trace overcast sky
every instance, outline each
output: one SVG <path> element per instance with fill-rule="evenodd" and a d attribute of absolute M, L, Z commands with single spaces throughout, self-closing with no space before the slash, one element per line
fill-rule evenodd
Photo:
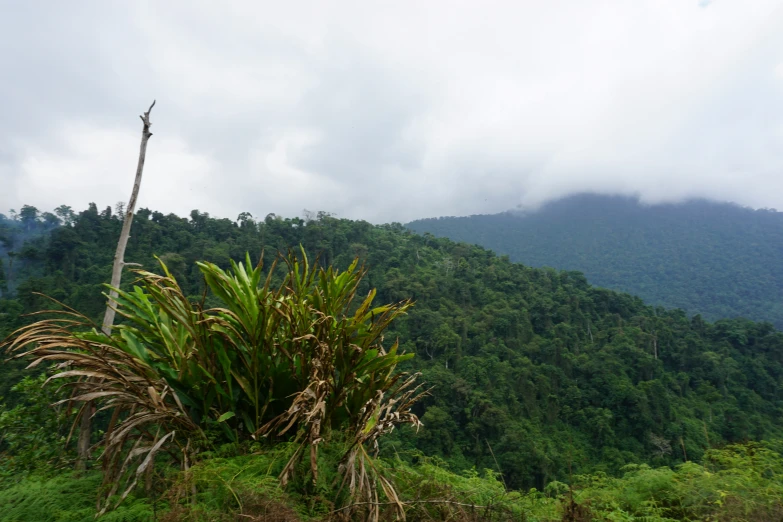
<path fill-rule="evenodd" d="M 376 222 L 497 212 L 521 205 L 529 207 L 572 193 L 585 191 L 639 195 L 647 203 L 703 196 L 752 206 L 783 208 L 783 3 L 779 0 L 450 1 L 265 2 L 253 1 L 0 1 L 0 213 L 29 203 L 47 211 L 63 203 L 82 210 L 92 200 L 102 208 L 129 197 L 135 170 L 141 126 L 138 115 L 157 98 L 139 206 L 185 215 L 195 208 L 232 220 L 243 210 L 262 218 L 269 212 L 295 217 L 305 208 Z"/>

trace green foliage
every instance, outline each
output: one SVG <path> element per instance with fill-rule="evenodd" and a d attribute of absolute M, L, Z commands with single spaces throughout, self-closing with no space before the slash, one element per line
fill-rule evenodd
<path fill-rule="evenodd" d="M 732 319 L 711 323 L 678 311 L 648 306 L 632 296 L 590 286 L 582 274 L 521 266 L 479 247 L 412 233 L 398 224 L 378 226 L 326 216 L 308 221 L 273 217 L 257 222 L 246 216 L 238 223 L 194 211 L 188 219 L 141 209 L 134 223 L 126 259 L 149 268 L 158 265 L 154 255 L 173 261 L 170 268 L 188 302 L 199 302 L 207 287 L 196 260 L 206 260 L 226 270 L 247 252 L 263 252 L 266 267 L 274 261 L 276 252 L 301 243 L 311 257 L 319 253 L 323 264 L 346 270 L 358 253 L 370 268 L 356 289 L 362 296 L 377 287 L 376 299 L 385 304 L 415 298 L 416 306 L 388 327 L 386 338 L 399 340 L 400 351 L 418 355 L 399 368 L 422 373 L 422 380 L 434 389 L 413 410 L 425 423 L 421 431 L 397 430 L 380 440 L 381 456 L 411 460 L 416 451 L 444 460 L 452 471 L 493 469 L 513 489 L 544 491 L 551 482 L 569 483 L 569 468 L 575 475 L 602 472 L 614 477 L 627 464 L 647 464 L 653 468 L 700 460 L 708 449 L 730 442 L 776 438 L 783 435 L 783 335 L 768 324 Z M 77 215 L 72 225 L 55 228 L 44 247 L 45 257 L 29 266 L 41 274 L 27 279 L 12 301 L 14 325 L 28 320 L 17 315 L 42 308 L 30 291 L 53 295 L 97 320 L 105 302 L 99 291 L 108 278 L 121 220 L 92 208 Z M 223 438 L 223 425 L 238 431 L 244 421 L 237 415 L 205 430 Z M 0 364 L 0 387 L 20 379 L 19 369 Z M 220 300 L 207 292 L 205 308 L 220 306 Z M 129 293 L 134 279 L 126 276 L 123 290 Z M 283 274 L 273 281 L 277 289 Z M 6 401 L 18 400 L 6 393 Z"/>
<path fill-rule="evenodd" d="M 4 265 L 3 259 L 0 258 L 0 296 L 6 295 L 8 292 L 8 283 Z"/>
<path fill-rule="evenodd" d="M 779 520 L 783 514 L 783 455 L 769 446 L 748 444 L 707 451 L 701 465 L 689 462 L 680 465 L 674 470 L 670 468 L 652 468 L 646 465 L 630 465 L 625 468 L 625 474 L 620 478 L 613 478 L 602 475 L 576 477 L 574 501 L 588 508 L 594 518 L 601 520 L 640 520 L 660 522 L 680 520 L 753 521 L 757 522 Z"/>
<path fill-rule="evenodd" d="M 53 398 L 50 391 L 42 388 L 47 375 L 40 375 L 36 377 L 28 376 L 11 388 L 10 392 L 19 397 L 12 409 L 0 401 L 0 484 L 22 473 L 41 468 L 57 469 L 67 465 L 71 457 L 64 443 L 67 434 L 64 407 L 52 409 L 50 405 Z"/>
<path fill-rule="evenodd" d="M 43 246 L 49 233 L 60 224 L 59 218 L 48 212 L 41 214 L 35 207 L 24 205 L 18 215 L 11 210 L 11 219 L 0 213 L 0 298 L 7 298 L 20 282 L 31 276 L 40 275 L 40 263 L 43 259 Z"/>
<path fill-rule="evenodd" d="M 0 522 L 93 522 L 95 518 L 95 504 L 96 494 L 101 484 L 101 477 L 99 473 L 90 473 L 80 477 L 64 474 L 53 477 L 28 477 L 9 487 L 0 488 Z M 118 510 L 105 515 L 100 520 L 107 522 L 145 522 L 153 520 L 155 509 L 149 502 L 131 497 Z"/>
<path fill-rule="evenodd" d="M 529 522 L 586 521 L 670 522 L 695 520 L 765 522 L 778 521 L 783 514 L 783 458 L 778 443 L 735 445 L 709 451 L 700 465 L 690 461 L 674 468 L 629 465 L 620 478 L 600 473 L 574 477 L 572 485 L 552 481 L 545 491 L 507 492 L 498 475 L 490 470 L 480 474 L 473 470 L 457 473 L 447 470 L 439 460 L 420 456 L 417 465 L 394 458 L 377 461 L 387 474 L 394 476 L 408 521 L 428 520 L 487 521 L 525 520 Z M 321 477 L 317 490 L 306 496 L 282 489 L 276 477 L 297 447 L 292 444 L 281 444 L 272 449 L 257 449 L 250 455 L 227 457 L 215 453 L 186 473 L 177 473 L 163 497 L 132 497 L 116 511 L 108 513 L 100 520 L 119 521 L 150 520 L 155 516 L 162 521 L 225 521 L 254 518 L 286 521 L 335 520 L 342 512 L 331 501 L 338 487 L 332 477 Z M 94 519 L 94 491 L 101 484 L 98 473 L 89 473 L 80 477 L 67 473 L 49 477 L 29 476 L 0 491 L 0 522 L 28 520 L 88 521 Z M 333 469 L 341 452 L 325 450 L 317 457 L 325 469 Z M 381 516 L 394 516 L 393 506 L 383 506 Z M 351 520 L 362 519 L 359 512 Z"/>
<path fill-rule="evenodd" d="M 783 241 L 783 213 L 769 210 L 754 210 L 730 204 L 694 201 L 676 205 L 645 206 L 630 198 L 589 195 L 580 195 L 553 202 L 534 212 L 435 218 L 415 221 L 406 225 L 413 230 L 468 243 L 476 243 L 531 266 L 551 266 L 559 269 L 582 271 L 593 284 L 638 295 L 651 304 L 682 309 L 693 315 L 699 314 L 710 320 L 738 317 L 770 322 L 783 329 L 783 304 L 780 299 L 783 288 L 783 267 L 779 246 Z"/>
<path fill-rule="evenodd" d="M 377 498 L 376 487 L 391 499 L 395 494 L 391 483 L 377 472 L 370 455 L 380 437 L 401 423 L 420 424 L 411 408 L 421 395 L 415 385 L 416 375 L 409 376 L 395 368 L 413 355 L 399 354 L 396 342 L 387 352 L 381 342 L 383 331 L 410 307 L 410 303 L 372 307 L 375 290 L 359 303 L 353 303 L 362 277 L 355 260 L 345 272 L 311 267 L 305 255 L 298 259 L 292 255 L 284 259 L 289 268 L 278 289 L 273 289 L 274 265 L 265 278 L 260 262 L 254 269 L 247 255 L 245 264 L 232 262 L 232 270 L 226 271 L 211 263 L 198 263 L 205 280 L 220 305 L 209 309 L 189 301 L 164 263 L 164 276 L 137 270 L 140 280 L 131 292 L 118 291 L 117 312 L 127 320 L 108 337 L 89 327 L 89 319 L 72 311 L 52 311 L 53 318 L 43 319 L 20 329 L 6 343 L 9 353 L 33 359 L 32 366 L 49 361 L 60 361 L 53 379 L 71 379 L 72 396 L 59 403 L 95 401 L 99 410 L 115 411 L 100 445 L 109 498 L 125 483 L 130 492 L 160 450 L 187 453 L 209 442 L 216 444 L 245 441 L 259 436 L 288 437 L 299 445 L 280 475 L 283 486 L 290 481 L 307 451 L 314 483 L 318 479 L 317 451 L 336 436 L 349 442 L 338 464 L 347 486 L 346 502 L 355 498 Z M 221 437 L 208 441 L 201 435 L 212 426 L 222 429 Z"/>
<path fill-rule="evenodd" d="M 168 496 L 171 502 L 172 520 L 235 520 L 234 515 L 241 514 L 249 517 L 258 514 L 257 510 L 283 512 L 298 520 L 305 520 L 327 513 L 331 508 L 324 498 L 311 493 L 310 501 L 306 502 L 291 487 L 286 491 L 281 487 L 278 477 L 296 450 L 296 444 L 281 443 L 271 448 L 257 448 L 251 455 L 226 457 L 221 451 L 210 453 L 209 458 L 204 458 L 186 474 L 180 474 L 169 489 Z M 319 452 L 318 458 L 322 468 L 334 473 L 337 461 L 329 462 L 330 451 Z M 322 473 L 316 490 L 323 495 L 329 488 L 324 486 L 327 477 Z M 234 451 L 229 450 L 226 454 L 231 455 Z M 195 487 L 196 495 L 191 495 Z"/>

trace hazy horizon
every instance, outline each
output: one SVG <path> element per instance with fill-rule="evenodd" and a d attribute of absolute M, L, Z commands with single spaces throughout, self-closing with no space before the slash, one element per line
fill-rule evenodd
<path fill-rule="evenodd" d="M 5 4 L 0 40 L 9 50 L 0 59 L 7 81 L 0 85 L 5 121 L 0 137 L 0 205 L 3 213 L 27 203 L 47 211 L 63 203 L 81 210 L 94 201 L 101 207 L 127 201 L 135 169 L 141 123 L 137 117 L 157 98 L 139 206 L 185 216 L 194 208 L 234 220 L 240 212 L 297 216 L 305 208 L 372 222 L 408 222 L 417 218 L 487 214 L 537 206 L 569 195 L 586 192 L 638 196 L 643 204 L 703 198 L 757 208 L 783 208 L 783 9 L 773 0 L 754 2 L 651 0 L 629 4 L 565 1 L 551 4 L 493 2 L 479 7 L 469 3 L 305 3 L 285 5 L 238 1 L 219 6 L 198 2 L 116 4 L 82 1 L 62 5 L 36 1 Z"/>

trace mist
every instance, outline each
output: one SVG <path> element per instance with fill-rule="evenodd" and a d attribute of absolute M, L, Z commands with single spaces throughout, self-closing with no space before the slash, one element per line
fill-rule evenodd
<path fill-rule="evenodd" d="M 127 199 L 132 184 L 141 126 L 137 116 L 157 98 L 139 206 L 186 215 L 194 208 L 233 219 L 238 213 L 300 215 L 304 207 L 375 222 L 406 221 L 425 217 L 498 212 L 515 207 L 533 209 L 548 201 L 581 192 L 628 195 L 650 204 L 704 197 L 748 206 L 783 208 L 783 10 L 772 0 L 747 3 L 666 0 L 632 2 L 485 3 L 405 2 L 377 5 L 349 2 L 284 5 L 239 1 L 219 6 L 205 2 L 69 3 L 7 3 L 0 25 L 0 40 L 8 50 L 0 59 L 7 81 L 0 83 L 5 123 L 0 131 L 0 212 L 26 204 L 48 210 L 64 203 L 80 210 L 93 200 L 101 208 Z"/>

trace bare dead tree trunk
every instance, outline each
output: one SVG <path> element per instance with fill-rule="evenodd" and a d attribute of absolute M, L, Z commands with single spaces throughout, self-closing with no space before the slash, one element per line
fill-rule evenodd
<path fill-rule="evenodd" d="M 115 315 L 116 299 L 118 295 L 115 289 L 120 287 L 123 268 L 125 264 L 124 256 L 128 241 L 141 182 L 148 140 L 153 135 L 150 131 L 151 123 L 149 117 L 151 111 L 155 104 L 154 100 L 150 107 L 140 118 L 143 123 L 140 151 L 134 184 L 129 202 L 125 212 L 123 224 L 114 259 L 109 297 L 102 327 L 103 333 L 107 336 L 111 335 Z M 90 401 L 83 409 L 77 446 L 77 469 L 82 470 L 86 468 L 86 464 L 90 457 L 90 445 L 92 429 L 92 419 L 95 409 L 94 405 Z"/>
<path fill-rule="evenodd" d="M 111 335 L 115 313 L 117 293 L 115 289 L 120 286 L 124 261 L 124 256 L 128 241 L 141 182 L 145 159 L 148 140 L 153 134 L 149 131 L 151 124 L 149 117 L 150 113 L 155 104 L 154 100 L 149 109 L 140 117 L 143 123 L 142 135 L 137 169 L 132 193 L 127 207 L 122 229 L 114 259 L 111 282 L 111 288 L 101 331 L 107 336 Z"/>

